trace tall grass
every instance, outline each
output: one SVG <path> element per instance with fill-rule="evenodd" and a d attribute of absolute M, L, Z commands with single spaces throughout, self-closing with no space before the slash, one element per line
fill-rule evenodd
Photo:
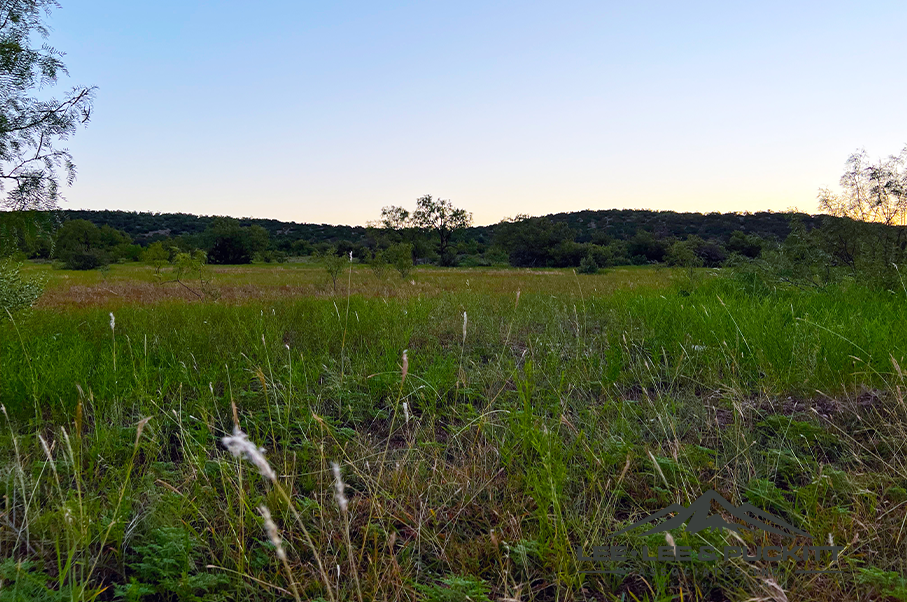
<path fill-rule="evenodd" d="M 894 591 L 907 563 L 902 537 L 907 490 L 904 387 L 907 303 L 903 295 L 844 288 L 828 295 L 786 291 L 754 296 L 724 279 L 706 279 L 693 289 L 664 287 L 597 292 L 598 277 L 567 278 L 561 290 L 533 289 L 533 274 L 499 289 L 468 272 L 459 272 L 460 285 L 411 296 L 355 295 L 357 272 L 351 269 L 343 299 L 309 297 L 233 304 L 172 302 L 116 306 L 115 328 L 107 307 L 38 311 L 0 327 L 0 398 L 9 416 L 0 440 L 5 505 L 0 512 L 0 594 L 78 599 L 497 599 L 742 599 L 785 595 L 790 599 L 867 599 Z M 688 503 L 709 487 L 736 501 L 752 501 L 824 540 L 846 542 L 842 576 L 806 576 L 783 570 L 772 585 L 741 561 L 732 574 L 706 575 L 703 565 L 655 567 L 637 563 L 628 577 L 582 574 L 574 548 L 607 544 L 611 533 L 672 502 Z M 253 451 L 265 447 L 268 472 L 233 458 L 219 442 L 242 432 Z M 690 545 L 696 537 L 675 532 L 676 545 Z"/>

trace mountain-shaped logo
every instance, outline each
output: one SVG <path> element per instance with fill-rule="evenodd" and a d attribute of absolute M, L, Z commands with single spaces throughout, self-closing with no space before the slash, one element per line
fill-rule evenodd
<path fill-rule="evenodd" d="M 692 534 L 708 528 L 724 528 L 739 532 L 743 530 L 753 531 L 757 529 L 791 538 L 797 535 L 812 538 L 809 534 L 796 528 L 785 521 L 748 503 L 736 507 L 715 491 L 710 489 L 687 507 L 676 503 L 641 520 L 614 534 L 621 534 L 643 525 L 657 523 L 654 527 L 641 535 L 650 535 L 681 527 L 689 521 L 686 528 Z M 745 523 L 741 524 L 726 521 L 719 513 L 711 514 L 711 504 L 714 500 L 729 514 Z M 659 523 L 655 521 L 672 514 L 676 515 Z"/>

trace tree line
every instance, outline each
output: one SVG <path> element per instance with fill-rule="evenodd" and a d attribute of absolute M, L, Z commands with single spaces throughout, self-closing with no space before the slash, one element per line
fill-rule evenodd
<path fill-rule="evenodd" d="M 110 211 L 63 210 L 35 213 L 28 220 L 44 224 L 36 233 L 16 233 L 13 252 L 24 258 L 61 260 L 73 269 L 98 267 L 110 262 L 139 261 L 151 246 L 159 256 L 163 247 L 171 256 L 180 251 L 205 250 L 211 263 L 248 263 L 254 261 L 283 261 L 291 257 L 315 256 L 333 252 L 366 261 L 395 244 L 410 245 L 413 262 L 453 266 L 511 265 L 521 267 L 577 267 L 590 253 L 600 266 L 658 263 L 666 261 L 671 246 L 678 241 L 689 241 L 707 265 L 717 265 L 733 253 L 756 257 L 766 242 L 784 240 L 790 232 L 790 220 L 797 217 L 809 230 L 819 225 L 821 217 L 790 213 L 708 214 L 631 210 L 588 211 L 536 217 L 520 216 L 489 226 L 472 227 L 466 224 L 467 213 L 429 195 L 420 198 L 413 214 L 400 207 L 385 207 L 379 220 L 365 227 L 310 224 L 257 219 Z"/>

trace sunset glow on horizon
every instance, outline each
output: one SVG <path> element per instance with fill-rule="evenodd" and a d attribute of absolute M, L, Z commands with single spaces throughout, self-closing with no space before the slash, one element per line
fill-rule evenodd
<path fill-rule="evenodd" d="M 706 212 L 816 210 L 817 189 L 836 185 L 848 155 L 864 146 L 873 158 L 896 154 L 907 144 L 903 106 L 906 4 L 876 1 L 872 6 L 841 2 L 769 2 L 741 7 L 722 2 L 673 3 L 347 2 L 333 4 L 277 2 L 264 9 L 235 1 L 134 3 L 104 1 L 65 4 L 51 14 L 49 44 L 63 51 L 70 74 L 58 87 L 78 84 L 99 86 L 91 124 L 67 143 L 80 173 L 61 207 L 247 216 L 303 222 L 361 225 L 378 218 L 383 205 L 411 205 L 424 193 L 445 198 L 473 213 L 475 225 L 491 224 L 511 215 L 620 208 Z"/>

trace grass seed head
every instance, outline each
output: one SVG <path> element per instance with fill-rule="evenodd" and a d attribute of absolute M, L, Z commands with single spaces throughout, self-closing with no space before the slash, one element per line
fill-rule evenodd
<path fill-rule="evenodd" d="M 402 375 L 401 386 L 405 381 L 408 371 L 408 360 L 407 351 L 408 350 L 404 349 L 402 355 Z"/>
<path fill-rule="evenodd" d="M 264 455 L 264 449 L 257 446 L 249 440 L 246 434 L 238 426 L 234 426 L 233 435 L 221 438 L 223 444 L 234 457 L 244 457 L 259 469 L 260 474 L 274 482 L 277 480 L 277 476 L 268 463 Z"/>
<path fill-rule="evenodd" d="M 266 531 L 270 540 L 275 547 L 278 558 L 283 561 L 286 561 L 287 557 L 286 553 L 282 545 L 282 540 L 280 536 L 276 525 L 273 521 L 270 511 L 265 505 L 260 505 L 258 509 L 263 518 Z"/>
<path fill-rule="evenodd" d="M 342 512 L 346 514 L 348 506 L 348 500 L 345 495 L 345 486 L 342 479 L 339 465 L 335 462 L 332 462 L 331 465 L 335 480 L 334 487 L 335 485 L 335 498 Z"/>

